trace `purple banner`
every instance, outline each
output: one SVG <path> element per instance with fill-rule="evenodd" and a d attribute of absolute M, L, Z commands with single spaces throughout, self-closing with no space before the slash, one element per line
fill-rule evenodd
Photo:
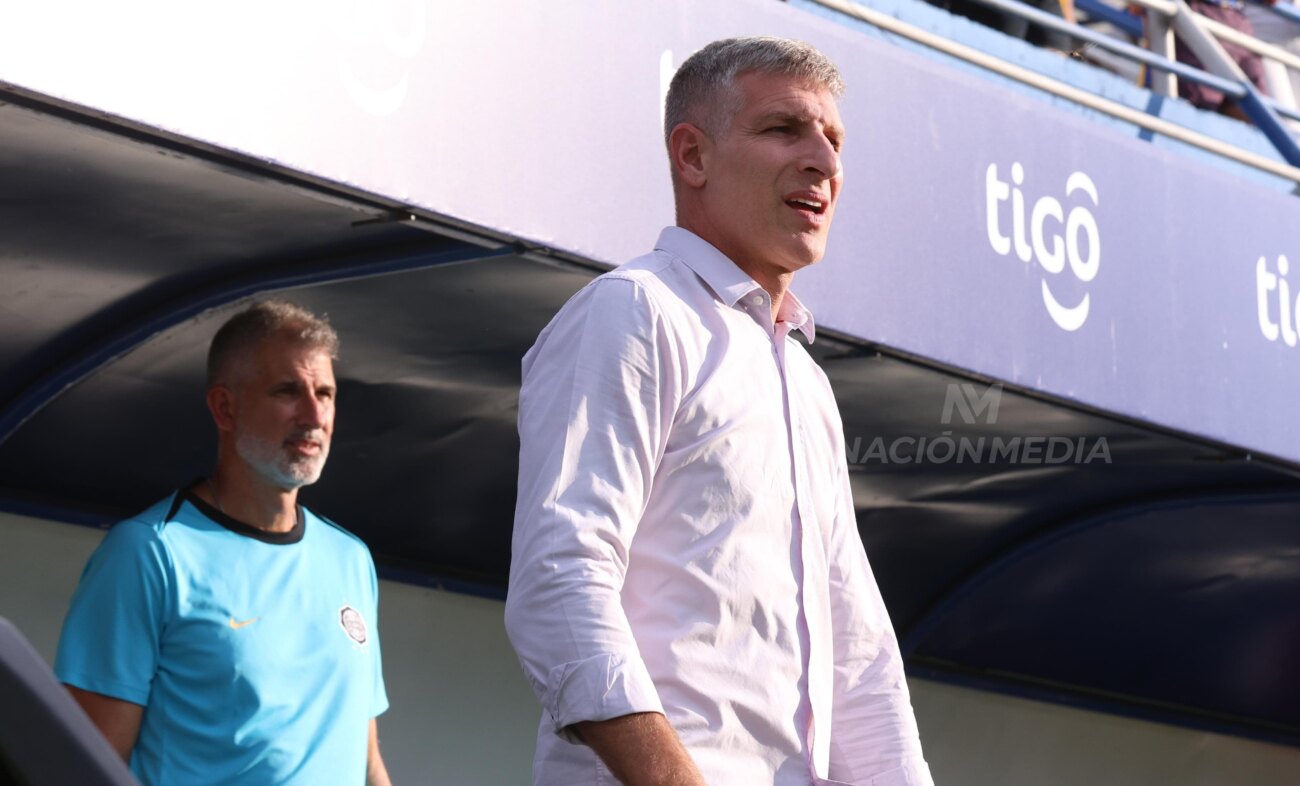
<path fill-rule="evenodd" d="M 1195 161 L 1156 149 L 1028 97 L 1017 97 L 975 78 L 950 73 L 937 63 L 879 56 L 861 86 L 873 96 L 892 96 L 900 84 L 922 84 L 903 101 L 876 100 L 881 119 L 867 125 L 866 160 L 854 159 L 828 259 L 799 281 L 825 323 L 845 332 L 1095 407 L 1296 461 L 1300 459 L 1300 420 L 1289 413 L 1289 394 L 1300 382 L 1300 348 L 1296 347 L 1300 270 L 1291 272 L 1287 254 L 1300 255 L 1300 202 Z"/>
<path fill-rule="evenodd" d="M 662 94 L 676 64 L 708 40 L 731 35 L 774 34 L 809 39 L 838 61 L 850 86 L 841 110 L 849 130 L 845 156 L 847 180 L 827 259 L 795 283 L 824 326 L 1084 404 L 1300 462 L 1300 421 L 1289 414 L 1289 394 L 1300 385 L 1300 201 L 1139 141 L 1054 104 L 1017 92 L 774 0 L 537 3 L 519 0 L 449 3 L 415 0 L 213 5 L 137 2 L 132 7 L 51 1 L 17 6 L 0 31 L 0 79 L 536 242 L 614 264 L 646 250 L 673 213 L 660 127 Z"/>

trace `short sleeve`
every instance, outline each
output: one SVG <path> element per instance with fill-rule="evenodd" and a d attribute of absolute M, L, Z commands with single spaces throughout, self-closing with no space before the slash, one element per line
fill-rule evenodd
<path fill-rule="evenodd" d="M 371 586 L 371 594 L 374 604 L 370 618 L 375 621 L 374 628 L 374 635 L 371 641 L 373 648 L 372 666 L 373 684 L 373 693 L 371 706 L 370 717 L 376 717 L 385 712 L 389 706 L 383 674 L 378 620 L 379 620 L 378 608 L 379 594 L 376 574 L 372 559 L 368 552 L 366 558 L 369 565 L 369 571 Z"/>
<path fill-rule="evenodd" d="M 130 519 L 113 527 L 90 559 L 75 592 L 62 630 L 55 661 L 55 674 L 62 682 L 89 691 L 142 705 L 147 704 L 158 661 L 163 629 L 170 613 L 173 578 L 166 547 L 155 528 L 144 522 Z"/>

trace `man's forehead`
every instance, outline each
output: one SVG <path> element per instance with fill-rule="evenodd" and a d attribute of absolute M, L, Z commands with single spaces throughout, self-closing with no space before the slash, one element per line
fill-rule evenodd
<path fill-rule="evenodd" d="M 743 110 L 755 115 L 785 115 L 808 120 L 816 119 L 839 122 L 838 101 L 832 92 L 824 86 L 797 75 L 760 72 L 745 72 L 737 76 L 736 85 Z"/>
<path fill-rule="evenodd" d="M 291 336 L 278 335 L 269 338 L 259 344 L 256 354 L 258 365 L 267 371 L 275 373 L 286 373 L 295 369 L 308 368 L 317 373 L 332 373 L 332 359 L 326 348 L 314 345 Z"/>

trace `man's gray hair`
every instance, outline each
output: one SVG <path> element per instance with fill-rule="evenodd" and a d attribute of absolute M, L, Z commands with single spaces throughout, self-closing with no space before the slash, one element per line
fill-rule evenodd
<path fill-rule="evenodd" d="M 737 75 L 747 72 L 784 74 L 802 78 L 829 91 L 836 99 L 843 95 L 845 85 L 835 64 L 816 48 L 802 41 L 772 37 L 746 37 L 713 41 L 686 59 L 671 80 L 665 104 L 664 136 L 667 141 L 673 129 L 682 122 L 691 122 L 713 135 L 726 130 L 738 108 L 738 98 L 734 93 L 734 81 Z"/>
<path fill-rule="evenodd" d="M 209 387 L 218 384 L 226 384 L 239 362 L 246 362 L 250 352 L 262 342 L 278 335 L 286 335 L 308 348 L 326 352 L 331 359 L 338 359 L 339 338 L 326 317 L 320 317 L 293 303 L 281 300 L 267 300 L 255 303 L 229 319 L 217 332 L 210 345 L 207 362 L 207 382 Z"/>

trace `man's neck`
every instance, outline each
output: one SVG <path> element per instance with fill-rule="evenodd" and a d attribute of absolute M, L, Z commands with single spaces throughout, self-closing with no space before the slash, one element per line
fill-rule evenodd
<path fill-rule="evenodd" d="M 249 525 L 268 532 L 288 532 L 297 524 L 297 490 L 286 490 L 269 484 L 249 468 L 241 464 L 220 461 L 212 475 L 196 492 L 224 514 Z"/>
<path fill-rule="evenodd" d="M 770 295 L 772 324 L 777 322 L 783 300 L 793 280 L 794 272 L 769 267 L 748 259 L 738 258 L 741 256 L 727 248 L 716 239 L 716 233 L 710 232 L 710 226 L 686 220 L 679 215 L 677 225 L 691 232 L 715 247 Z"/>

